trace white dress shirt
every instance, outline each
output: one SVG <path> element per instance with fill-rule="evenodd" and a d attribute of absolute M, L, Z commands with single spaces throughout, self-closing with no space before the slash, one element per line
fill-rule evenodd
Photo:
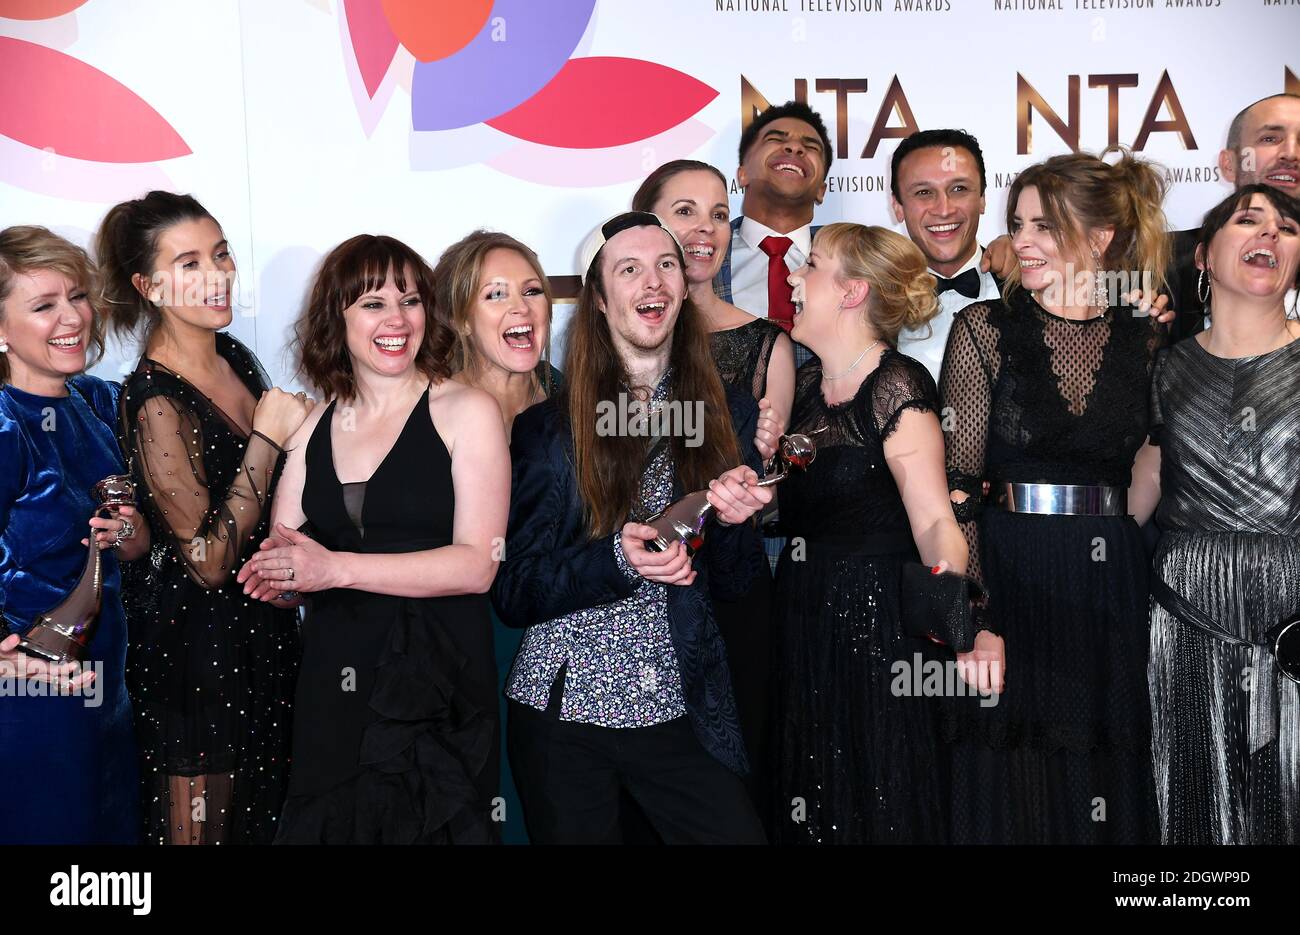
<path fill-rule="evenodd" d="M 784 258 L 790 271 L 802 268 L 811 252 L 811 223 L 782 235 L 747 216 L 742 218 L 740 227 L 733 239 L 731 262 L 732 305 L 763 319 L 768 316 L 768 276 L 769 258 L 758 246 L 768 236 L 785 236 L 793 241 Z"/>
<path fill-rule="evenodd" d="M 980 293 L 973 300 L 954 290 L 946 290 L 938 295 L 939 311 L 931 321 L 917 329 L 906 329 L 898 335 L 898 351 L 919 361 L 930 371 L 937 384 L 949 335 L 955 314 L 967 305 L 999 298 L 1000 294 L 991 272 L 981 272 L 980 277 Z M 978 269 L 984 248 L 977 246 L 977 250 L 970 260 L 949 278 L 954 278 L 969 269 Z M 937 277 L 942 276 L 933 269 L 927 271 Z"/>

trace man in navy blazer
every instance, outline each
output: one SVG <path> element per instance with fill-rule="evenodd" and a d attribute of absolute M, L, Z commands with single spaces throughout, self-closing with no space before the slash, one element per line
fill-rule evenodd
<path fill-rule="evenodd" d="M 568 334 L 564 391 L 518 416 L 512 431 L 512 497 L 505 553 L 491 594 L 504 623 L 527 628 L 505 689 L 509 702 L 509 754 L 531 840 L 537 843 L 616 843 L 621 840 L 619 798 L 629 794 L 667 843 L 762 843 L 764 832 L 740 778 L 748 770 L 723 644 L 712 615 L 710 595 L 736 599 L 764 567 L 760 536 L 750 518 L 772 498 L 771 489 L 755 487 L 761 462 L 753 444 L 758 410 L 750 395 L 723 388 L 708 356 L 706 326 L 688 297 L 681 246 L 652 213 L 630 212 L 602 224 L 584 249 L 584 285 Z M 679 541 L 663 552 L 651 548 L 657 532 L 642 521 L 687 492 L 682 474 L 707 469 L 694 486 L 705 486 L 717 514 L 694 557 Z M 644 403 L 645 423 L 619 417 L 600 422 L 616 398 L 620 408 Z M 672 416 L 698 404 L 703 422 L 672 425 Z M 633 440 L 634 426 L 656 422 L 658 430 Z M 738 457 L 745 463 L 725 471 L 726 459 Z"/>

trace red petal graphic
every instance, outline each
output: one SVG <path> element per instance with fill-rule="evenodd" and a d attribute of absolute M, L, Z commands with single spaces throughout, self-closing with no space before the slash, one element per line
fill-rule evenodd
<path fill-rule="evenodd" d="M 687 120 L 717 96 L 718 92 L 689 75 L 652 62 L 618 57 L 590 57 L 570 60 L 548 85 L 518 107 L 487 122 L 491 126 L 514 137 L 545 145 L 569 148 L 603 148 L 637 141 L 660 133 Z"/>
<path fill-rule="evenodd" d="M 373 98 L 392 60 L 398 46 L 398 40 L 389 26 L 380 0 L 345 0 L 344 9 L 352 46 L 359 70 L 368 95 Z"/>
<path fill-rule="evenodd" d="M 21 20 L 39 20 L 53 18 L 67 13 L 83 5 L 88 0 L 0 0 L 0 17 Z"/>
<path fill-rule="evenodd" d="M 60 52 L 17 39 L 0 36 L 0 99 L 6 102 L 0 110 L 0 133 L 38 149 L 50 148 L 62 156 L 102 162 L 133 163 L 157 161 L 190 154 L 190 150 L 178 133 L 147 103 L 115 79 L 84 62 Z"/>

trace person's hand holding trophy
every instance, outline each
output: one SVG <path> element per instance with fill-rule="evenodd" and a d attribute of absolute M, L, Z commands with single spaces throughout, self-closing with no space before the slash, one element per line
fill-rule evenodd
<path fill-rule="evenodd" d="M 704 546 L 706 529 L 710 519 L 731 526 L 746 521 L 770 502 L 774 496 L 773 486 L 788 476 L 792 468 L 804 469 L 815 459 L 817 447 L 807 435 L 782 435 L 765 476 L 761 480 L 751 468 L 742 466 L 730 470 L 711 482 L 708 489 L 694 492 L 674 502 L 642 523 L 628 523 L 623 530 L 623 548 L 629 563 L 647 580 L 668 584 L 691 585 L 697 573 L 691 567 L 691 558 Z"/>
<path fill-rule="evenodd" d="M 119 546 L 137 536 L 134 482 L 129 475 L 112 475 L 95 485 L 91 493 L 99 506 L 90 521 L 92 535 L 81 542 L 88 547 L 87 558 L 78 582 L 67 597 L 54 608 L 38 617 L 36 622 L 18 642 L 16 648 L 25 654 L 59 669 L 85 661 L 100 610 L 103 584 L 100 550 Z"/>

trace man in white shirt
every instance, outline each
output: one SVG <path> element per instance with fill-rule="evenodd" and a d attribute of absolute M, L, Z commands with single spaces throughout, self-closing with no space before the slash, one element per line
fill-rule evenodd
<path fill-rule="evenodd" d="M 975 137 L 955 128 L 920 131 L 903 140 L 893 153 L 891 169 L 891 202 L 896 220 L 905 223 L 909 237 L 925 255 L 930 273 L 936 277 L 940 311 L 926 326 L 901 332 L 898 339 L 899 351 L 922 362 L 938 382 L 949 332 L 956 313 L 973 302 L 999 298 L 1002 285 L 991 272 L 979 271 L 983 252 L 977 240 L 979 220 L 985 209 L 986 174 L 982 152 Z"/>
<path fill-rule="evenodd" d="M 833 158 L 828 132 L 821 117 L 805 104 L 793 101 L 766 109 L 741 133 L 737 181 L 745 188 L 741 215 L 733 220 L 731 246 L 714 283 L 718 296 L 753 315 L 767 318 L 789 332 L 793 313 L 789 273 L 803 266 L 811 250 L 813 209 L 824 200 L 827 173 Z M 796 344 L 796 364 L 802 364 L 810 355 Z"/>

